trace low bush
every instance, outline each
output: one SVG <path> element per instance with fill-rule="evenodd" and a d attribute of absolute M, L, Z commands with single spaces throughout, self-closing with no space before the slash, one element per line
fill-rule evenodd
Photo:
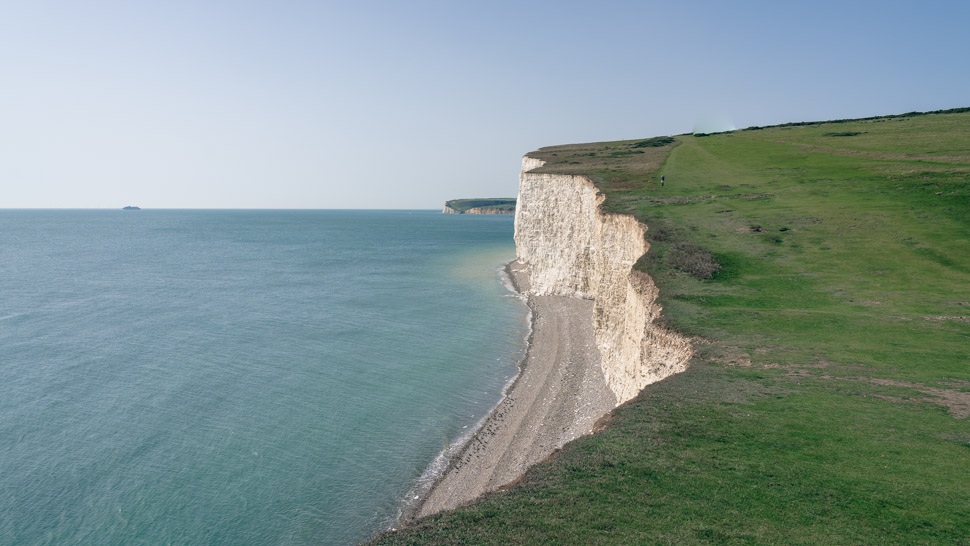
<path fill-rule="evenodd" d="M 657 147 L 661 147 L 675 142 L 674 137 L 664 136 L 650 138 L 637 142 L 631 145 L 634 148 Z"/>
<path fill-rule="evenodd" d="M 674 245 L 668 249 L 664 255 L 664 262 L 669 266 L 684 272 L 698 279 L 710 279 L 721 268 L 712 254 L 694 243 L 682 242 Z"/>

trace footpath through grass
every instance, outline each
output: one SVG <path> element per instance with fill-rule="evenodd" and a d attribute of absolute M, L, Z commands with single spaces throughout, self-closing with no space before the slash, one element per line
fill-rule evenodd
<path fill-rule="evenodd" d="M 658 281 L 667 325 L 694 337 L 698 352 L 688 371 L 648 387 L 640 396 L 614 411 L 604 432 L 574 441 L 507 490 L 462 509 L 423 520 L 407 529 L 378 537 L 378 543 L 970 543 L 970 112 L 768 128 L 702 136 L 680 136 L 675 143 L 631 141 L 544 148 L 533 155 L 549 161 L 544 171 L 588 174 L 608 196 L 607 209 L 634 213 L 648 225 L 651 249 L 638 265 Z M 712 279 L 690 265 L 712 259 Z"/>

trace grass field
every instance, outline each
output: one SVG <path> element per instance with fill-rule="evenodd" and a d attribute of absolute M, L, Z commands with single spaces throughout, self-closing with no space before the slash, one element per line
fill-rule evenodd
<path fill-rule="evenodd" d="M 698 352 L 688 371 L 648 387 L 639 397 L 615 410 L 603 432 L 573 442 L 510 488 L 457 511 L 423 520 L 405 530 L 380 536 L 379 543 L 970 543 L 970 112 L 772 127 L 702 136 L 685 135 L 658 146 L 629 141 L 546 148 L 534 154 L 547 160 L 546 171 L 588 174 L 607 195 L 607 209 L 634 213 L 648 225 L 651 250 L 638 264 L 658 281 L 667 325 L 694 337 Z M 694 257 L 715 264 L 709 275 L 698 274 L 689 265 Z"/>

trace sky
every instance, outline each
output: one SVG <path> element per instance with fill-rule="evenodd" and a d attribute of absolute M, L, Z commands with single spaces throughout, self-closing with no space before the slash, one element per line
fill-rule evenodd
<path fill-rule="evenodd" d="M 515 196 L 521 155 L 546 145 L 624 139 L 790 122 L 867 116 L 970 106 L 970 2 L 825 2 L 610 2 L 557 2 L 181 1 L 0 1 L 0 208 L 116 208 L 130 204 L 148 208 L 434 209 L 455 198 Z"/>

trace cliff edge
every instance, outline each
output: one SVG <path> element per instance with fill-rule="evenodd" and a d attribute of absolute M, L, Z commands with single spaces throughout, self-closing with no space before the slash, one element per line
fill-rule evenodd
<path fill-rule="evenodd" d="M 593 325 L 605 380 L 620 404 L 636 396 L 644 386 L 685 369 L 693 351 L 686 337 L 654 324 L 662 309 L 656 302 L 658 291 L 650 276 L 632 267 L 650 247 L 643 235 L 648 227 L 629 215 L 604 212 L 600 207 L 605 198 L 589 178 L 584 176 L 530 172 L 543 165 L 544 161 L 527 156 L 523 158 L 515 217 L 514 235 L 518 261 L 528 267 L 531 285 L 529 295 L 558 295 L 594 300 Z"/>
<path fill-rule="evenodd" d="M 515 214 L 516 261 L 508 269 L 518 291 L 527 296 L 533 319 L 530 345 L 518 375 L 498 405 L 467 440 L 441 454 L 441 462 L 448 460 L 442 475 L 434 477 L 437 461 L 420 481 L 401 514 L 404 522 L 457 507 L 520 478 L 526 470 L 569 442 L 592 431 L 597 420 L 617 406 L 636 396 L 645 385 L 685 369 L 693 350 L 685 337 L 655 325 L 661 309 L 656 303 L 657 289 L 649 276 L 632 268 L 649 247 L 644 237 L 646 227 L 631 216 L 601 211 L 603 196 L 586 176 L 532 173 L 543 161 L 525 156 Z"/>

